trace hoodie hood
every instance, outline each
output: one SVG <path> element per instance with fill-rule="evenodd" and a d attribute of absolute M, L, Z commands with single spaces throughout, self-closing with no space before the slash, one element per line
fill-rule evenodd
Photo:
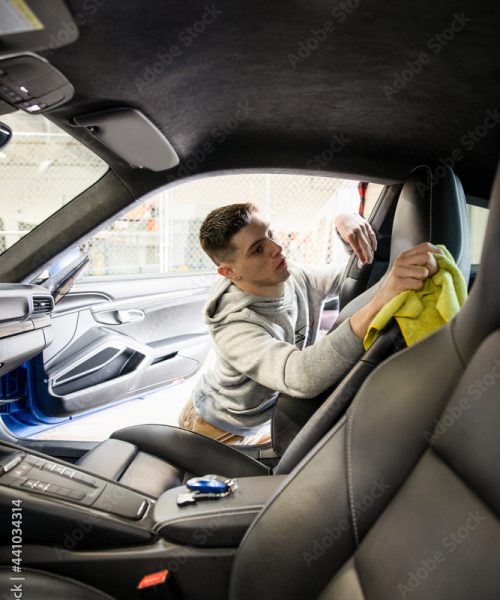
<path fill-rule="evenodd" d="M 259 313 L 270 311 L 274 311 L 278 308 L 283 307 L 290 295 L 290 278 L 285 282 L 284 289 L 284 294 L 278 298 L 271 298 L 255 295 L 241 290 L 228 279 L 222 278 L 220 281 L 216 282 L 212 288 L 208 299 L 204 307 L 204 319 L 207 324 L 211 325 L 219 324 L 226 320 L 236 320 L 242 317 L 237 315 L 247 308 L 257 309 Z"/>

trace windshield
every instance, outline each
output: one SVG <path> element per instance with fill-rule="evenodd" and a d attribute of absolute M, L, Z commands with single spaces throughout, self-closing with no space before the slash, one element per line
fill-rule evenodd
<path fill-rule="evenodd" d="M 23 236 L 99 179 L 107 171 L 108 165 L 76 140 L 56 126 L 42 115 L 31 115 L 21 112 L 1 116 L 0 120 L 8 125 L 14 133 L 9 144 L 0 151 L 0 254 L 15 243 Z"/>

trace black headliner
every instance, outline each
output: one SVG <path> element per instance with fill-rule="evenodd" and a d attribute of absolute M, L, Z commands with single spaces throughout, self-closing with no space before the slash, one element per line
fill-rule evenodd
<path fill-rule="evenodd" d="M 478 3 L 424 0 L 418 3 L 366 0 L 350 0 L 330 4 L 319 0 L 279 2 L 217 0 L 218 17 L 188 47 L 179 36 L 215 5 L 189 1 L 155 0 L 69 0 L 69 6 L 81 32 L 76 42 L 43 53 L 74 84 L 77 94 L 69 103 L 47 115 L 108 161 L 113 171 L 5 252 L 0 263 L 1 281 L 20 281 L 30 277 L 71 244 L 85 238 L 140 196 L 178 178 L 233 169 L 312 169 L 315 155 L 327 151 L 335 136 L 345 141 L 341 150 L 329 156 L 320 173 L 391 182 L 404 180 L 414 166 L 451 157 L 454 150 L 463 154 L 454 166 L 468 194 L 487 199 L 500 151 L 498 122 L 468 149 L 462 137 L 483 124 L 488 111 L 498 111 L 500 103 L 500 4 L 491 0 Z M 74 116 L 115 105 L 137 106 L 164 132 L 181 158 L 180 168 L 158 173 L 131 168 L 81 129 L 71 125 Z M 336 27 L 310 56 L 292 68 L 289 56 L 329 19 Z M 432 57 L 399 93 L 387 94 L 386 89 L 424 51 Z M 462 12 L 471 21 L 435 54 L 428 41 L 451 25 Z M 143 89 L 147 72 L 175 43 L 183 51 Z M 220 132 L 228 120 L 235 117 L 241 103 L 250 107 L 222 140 Z M 342 24 L 331 12 L 346 12 L 355 6 Z M 52 4 L 52 13 L 63 23 L 65 16 Z M 54 31 L 59 41 L 64 41 L 65 30 Z M 202 151 L 205 144 L 211 143 L 211 153 Z"/>
<path fill-rule="evenodd" d="M 500 108 L 500 4 L 491 0 L 475 3 L 426 0 L 415 3 L 397 1 L 351 0 L 342 6 L 356 6 L 342 24 L 331 13 L 333 7 L 342 12 L 341 3 L 296 0 L 289 2 L 219 0 L 214 4 L 189 1 L 72 0 L 68 3 L 80 26 L 80 37 L 74 44 L 46 53 L 47 58 L 67 75 L 77 89 L 77 97 L 55 116 L 61 118 L 83 113 L 91 107 L 122 104 L 140 107 L 164 132 L 184 162 L 208 141 L 215 149 L 201 160 L 191 161 L 181 175 L 220 169 L 254 167 L 305 168 L 314 156 L 328 147 L 335 133 L 350 141 L 324 167 L 331 172 L 402 179 L 416 164 L 448 158 L 456 147 L 465 155 L 454 167 L 470 192 L 487 198 L 500 148 L 498 125 L 469 150 L 461 142 L 462 136 L 483 123 L 488 111 Z M 311 34 L 311 28 L 320 29 L 328 18 L 336 27 L 310 56 L 292 68 L 289 58 Z M 431 58 L 402 91 L 387 95 L 386 86 L 425 50 Z M 221 13 L 187 48 L 180 31 L 198 21 L 208 5 Z M 427 42 L 448 27 L 461 12 L 471 21 L 435 54 Z M 145 83 L 147 72 L 176 43 L 182 53 L 160 72 L 152 84 Z M 242 102 L 248 111 L 222 143 L 214 130 L 235 115 Z M 150 179 L 165 181 L 165 174 Z"/>

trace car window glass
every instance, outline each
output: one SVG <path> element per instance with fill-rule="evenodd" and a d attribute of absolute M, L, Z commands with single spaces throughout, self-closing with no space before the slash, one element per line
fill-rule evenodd
<path fill-rule="evenodd" d="M 9 125 L 13 132 L 12 140 L 0 152 L 0 254 L 15 243 L 23 236 L 99 179 L 107 170 L 107 164 L 79 142 L 57 127 L 42 115 L 34 115 L 18 112 L 2 116 L 2 121 Z"/>
<path fill-rule="evenodd" d="M 292 260 L 309 263 L 344 263 L 346 255 L 335 231 L 334 216 L 340 212 L 357 212 L 359 203 L 358 181 L 325 177 L 273 174 L 236 174 L 197 179 L 160 192 L 144 201 L 88 240 L 83 249 L 89 253 L 90 263 L 84 276 L 112 276 L 162 273 L 171 274 L 214 272 L 215 267 L 199 246 L 198 234 L 201 223 L 212 209 L 228 204 L 249 201 L 255 203 L 269 219 L 284 248 L 285 255 Z"/>
<path fill-rule="evenodd" d="M 471 239 L 471 246 L 470 250 L 471 258 L 471 264 L 480 264 L 482 249 L 484 241 L 489 211 L 488 209 L 478 206 L 467 204 L 470 227 Z"/>

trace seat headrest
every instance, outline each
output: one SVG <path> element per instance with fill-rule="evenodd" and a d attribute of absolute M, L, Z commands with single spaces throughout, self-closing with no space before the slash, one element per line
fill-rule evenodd
<path fill-rule="evenodd" d="M 394 217 L 391 240 L 390 265 L 400 253 L 425 241 L 437 244 L 444 244 L 450 252 L 467 281 L 470 273 L 469 226 L 465 196 L 460 182 L 451 169 L 442 166 L 434 170 L 424 164 L 413 170 L 402 188 Z"/>
<path fill-rule="evenodd" d="M 413 170 L 401 190 L 394 218 L 391 237 L 390 266 L 400 253 L 426 241 L 436 244 L 444 244 L 450 252 L 467 282 L 470 274 L 469 224 L 465 197 L 461 183 L 450 168 L 441 167 L 434 170 L 423 164 Z M 381 281 L 380 281 L 352 300 L 343 308 L 336 321 L 335 328 L 361 308 L 374 296 L 380 287 Z"/>

